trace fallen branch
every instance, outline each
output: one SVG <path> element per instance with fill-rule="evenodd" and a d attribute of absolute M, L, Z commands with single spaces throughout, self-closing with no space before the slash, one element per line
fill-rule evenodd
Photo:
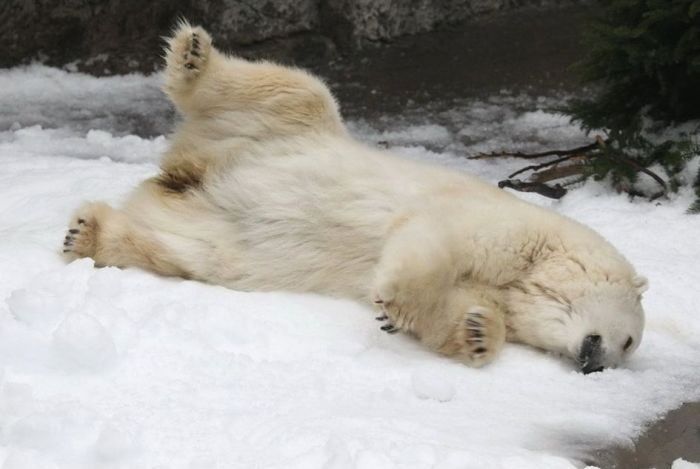
<path fill-rule="evenodd" d="M 573 179 L 561 184 L 563 188 L 564 187 L 568 187 L 577 184 L 582 183 L 586 181 L 586 176 L 580 176 L 580 177 Z"/>
<path fill-rule="evenodd" d="M 498 188 L 509 188 L 523 192 L 534 192 L 549 198 L 558 199 L 564 196 L 568 192 L 561 184 L 555 184 L 553 187 L 546 184 L 537 182 L 527 182 L 516 179 L 513 180 L 509 179 L 507 180 L 503 180 L 498 183 Z"/>
<path fill-rule="evenodd" d="M 510 174 L 507 179 L 499 182 L 499 187 L 505 187 L 524 192 L 535 192 L 550 198 L 561 198 L 567 191 L 564 187 L 585 179 L 586 170 L 590 167 L 590 162 L 597 158 L 601 157 L 618 164 L 627 165 L 635 171 L 646 174 L 661 186 L 662 190 L 651 195 L 649 200 L 654 200 L 667 194 L 668 189 L 664 180 L 654 172 L 621 153 L 605 151 L 609 141 L 598 135 L 593 143 L 568 150 L 554 150 L 536 153 L 510 152 L 500 152 L 482 153 L 468 158 L 477 159 L 500 157 L 513 157 L 527 159 L 534 159 L 549 156 L 559 156 L 552 160 L 537 164 L 526 166 Z M 567 181 L 562 184 L 549 185 L 545 184 L 547 182 L 572 176 L 578 176 L 574 182 Z M 532 171 L 529 182 L 512 178 L 528 171 Z M 574 160 L 571 164 L 561 165 L 560 164 Z"/>
<path fill-rule="evenodd" d="M 554 150 L 537 153 L 509 152 L 502 152 L 480 153 L 480 154 L 468 157 L 468 159 L 481 159 L 497 157 L 513 157 L 525 159 L 534 159 L 549 156 L 563 156 L 574 155 L 584 153 L 598 148 L 602 139 L 601 137 L 597 137 L 595 142 L 587 145 L 567 150 Z"/>
<path fill-rule="evenodd" d="M 587 163 L 582 162 L 561 166 L 555 166 L 532 174 L 530 178 L 533 182 L 540 182 L 544 183 L 563 178 L 574 176 L 582 176 L 586 171 L 588 167 Z"/>
<path fill-rule="evenodd" d="M 580 157 L 580 154 L 571 154 L 563 157 L 540 164 L 527 166 L 513 173 L 508 176 L 509 179 L 514 177 L 517 175 L 530 170 L 536 171 L 543 168 L 555 165 L 560 163 L 571 159 L 575 157 Z"/>

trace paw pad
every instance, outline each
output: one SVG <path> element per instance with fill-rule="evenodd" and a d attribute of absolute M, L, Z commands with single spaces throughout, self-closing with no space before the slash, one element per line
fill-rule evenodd
<path fill-rule="evenodd" d="M 208 34 L 202 28 L 198 27 L 192 28 L 188 23 L 182 23 L 176 33 L 169 41 L 169 47 L 167 51 L 167 61 L 168 71 L 173 77 L 181 76 L 188 80 L 197 76 L 205 68 L 211 47 L 211 40 Z"/>

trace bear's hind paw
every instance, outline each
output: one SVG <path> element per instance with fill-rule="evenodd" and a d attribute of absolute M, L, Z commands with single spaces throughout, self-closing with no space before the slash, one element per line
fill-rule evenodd
<path fill-rule="evenodd" d="M 168 74 L 181 76 L 188 80 L 197 77 L 204 69 L 208 61 L 211 48 L 211 38 L 207 32 L 200 27 L 193 27 L 183 21 L 174 35 L 168 42 L 169 48 L 166 56 L 167 66 L 166 70 Z"/>
<path fill-rule="evenodd" d="M 101 204 L 94 203 L 84 205 L 71 220 L 63 244 L 62 254 L 70 260 L 86 257 L 94 257 L 97 249 L 97 241 L 98 223 L 96 213 Z"/>

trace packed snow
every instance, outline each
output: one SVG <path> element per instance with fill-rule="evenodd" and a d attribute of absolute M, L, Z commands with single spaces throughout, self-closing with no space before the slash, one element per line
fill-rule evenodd
<path fill-rule="evenodd" d="M 645 425 L 684 402 L 700 400 L 700 268 L 700 217 L 684 214 L 693 197 L 686 189 L 654 204 L 614 193 L 603 183 L 590 182 L 556 202 L 528 194 L 527 198 L 588 224 L 610 239 L 651 281 L 645 300 L 647 323 L 643 344 L 623 367 L 585 376 L 563 360 L 523 346 L 508 345 L 499 361 L 482 369 L 472 369 L 427 351 L 410 337 L 381 333 L 373 311 L 350 301 L 289 293 L 245 293 L 190 281 L 163 278 L 137 269 L 95 268 L 88 258 L 65 265 L 59 254 L 68 216 L 83 200 L 98 199 L 118 204 L 140 180 L 155 174 L 173 112 L 157 89 L 160 76 L 95 78 L 36 65 L 0 71 L 0 436 L 1 468 L 251 468 L 581 468 L 591 450 L 632 443 Z M 494 182 L 523 163 L 515 160 L 467 160 L 464 155 L 506 148 L 536 149 L 583 143 L 588 138 L 566 118 L 551 111 L 552 101 L 504 94 L 412 118 L 381 118 L 352 122 L 351 129 L 359 138 L 406 156 L 475 173 Z"/>

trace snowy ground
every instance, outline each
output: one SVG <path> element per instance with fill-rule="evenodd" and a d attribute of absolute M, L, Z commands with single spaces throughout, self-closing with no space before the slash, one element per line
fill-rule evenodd
<path fill-rule="evenodd" d="M 597 228 L 624 252 L 652 284 L 645 300 L 648 323 L 643 343 L 624 368 L 583 376 L 559 359 L 524 347 L 508 346 L 499 362 L 476 371 L 428 352 L 409 338 L 381 333 L 371 311 L 350 302 L 314 296 L 279 293 L 244 293 L 187 281 L 160 278 L 140 270 L 94 269 L 88 259 L 65 265 L 58 254 L 69 214 L 84 199 L 103 199 L 117 204 L 140 180 L 153 174 L 166 142 L 159 134 L 168 128 L 172 113 L 157 90 L 159 77 L 120 77 L 97 79 L 35 66 L 0 72 L 0 461 L 2 468 L 255 468 L 570 468 L 591 449 L 630 444 L 644 425 L 685 401 L 700 399 L 700 268 L 700 217 L 683 214 L 693 198 L 686 191 L 654 204 L 632 201 L 592 182 L 558 202 L 529 198 Z M 504 95 L 415 119 L 354 122 L 351 129 L 369 142 L 385 142 L 398 153 L 479 174 L 494 182 L 522 162 L 467 161 L 464 154 L 507 147 L 534 148 L 584 142 L 586 137 L 563 117 L 543 110 L 556 102 Z"/>

